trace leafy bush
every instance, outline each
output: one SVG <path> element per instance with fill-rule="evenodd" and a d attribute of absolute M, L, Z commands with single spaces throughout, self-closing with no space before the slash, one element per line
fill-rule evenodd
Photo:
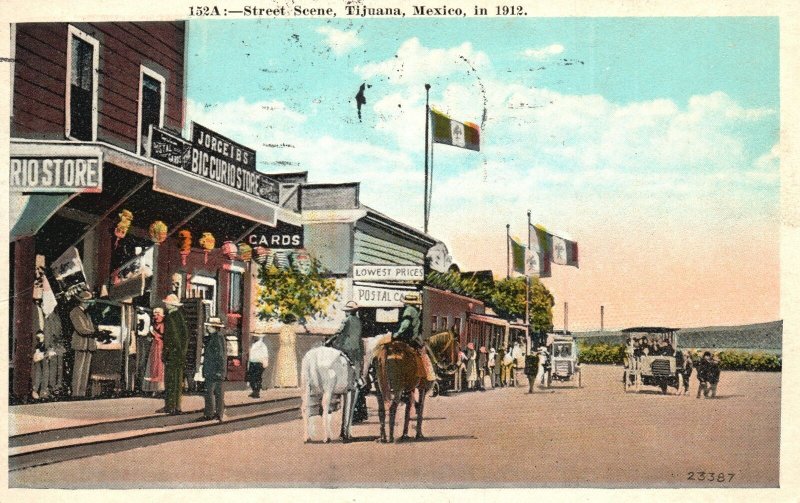
<path fill-rule="evenodd" d="M 780 356 L 761 352 L 751 352 L 732 350 L 725 350 L 716 353 L 721 370 L 770 371 L 781 371 L 782 361 Z M 623 364 L 625 349 L 623 344 L 616 345 L 603 343 L 588 344 L 579 342 L 579 359 L 580 363 L 597 364 L 614 364 L 619 365 Z M 696 364 L 701 360 L 704 350 L 694 350 L 691 354 L 693 360 Z"/>

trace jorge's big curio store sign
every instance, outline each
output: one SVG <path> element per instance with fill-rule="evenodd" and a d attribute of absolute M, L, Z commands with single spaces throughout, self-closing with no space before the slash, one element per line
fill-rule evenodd
<path fill-rule="evenodd" d="M 149 153 L 151 157 L 202 177 L 274 203 L 278 203 L 279 183 L 256 171 L 256 152 L 193 121 L 192 126 L 192 141 L 188 142 L 179 136 L 157 128 L 151 128 Z"/>

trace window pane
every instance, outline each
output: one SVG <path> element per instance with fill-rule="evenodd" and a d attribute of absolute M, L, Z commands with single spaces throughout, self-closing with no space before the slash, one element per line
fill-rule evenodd
<path fill-rule="evenodd" d="M 70 99 L 70 135 L 80 140 L 88 141 L 92 139 L 92 112 L 93 98 L 92 94 L 93 86 L 93 46 L 80 38 L 72 36 L 72 59 Z"/>
<path fill-rule="evenodd" d="M 146 143 L 146 139 L 148 136 L 150 126 L 158 127 L 160 122 L 161 110 L 161 97 L 162 89 L 159 81 L 147 75 L 142 75 L 142 97 L 140 122 L 142 138 L 140 140 L 143 147 Z"/>
<path fill-rule="evenodd" d="M 230 287 L 229 298 L 228 311 L 232 313 L 241 313 L 242 309 L 243 285 L 243 275 L 239 272 L 230 272 Z"/>

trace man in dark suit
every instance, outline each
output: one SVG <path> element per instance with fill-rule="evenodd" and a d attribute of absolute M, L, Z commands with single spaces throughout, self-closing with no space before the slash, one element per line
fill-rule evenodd
<path fill-rule="evenodd" d="M 227 366 L 225 339 L 221 329 L 225 326 L 218 317 L 212 317 L 205 323 L 206 335 L 204 342 L 203 361 L 203 376 L 205 383 L 205 398 L 204 420 L 215 418 L 221 422 L 225 420 L 224 409 L 224 393 L 222 384 L 226 376 Z"/>
<path fill-rule="evenodd" d="M 362 324 L 358 314 L 359 307 L 355 301 L 348 301 L 343 309 L 347 313 L 344 323 L 330 342 L 330 347 L 340 350 L 346 355 L 354 369 L 356 380 L 361 374 L 363 363 L 364 353 L 362 341 Z"/>
<path fill-rule="evenodd" d="M 163 357 L 165 365 L 164 383 L 165 387 L 165 407 L 159 411 L 171 414 L 180 414 L 184 371 L 188 346 L 189 331 L 184 317 L 179 308 L 182 304 L 175 294 L 170 294 L 163 300 L 166 307 Z"/>
<path fill-rule="evenodd" d="M 87 291 L 83 290 L 76 294 L 81 303 L 73 308 L 69 315 L 73 330 L 71 344 L 74 354 L 74 362 L 72 372 L 72 396 L 85 398 L 87 389 L 92 356 L 97 347 L 95 336 L 97 332 L 96 327 L 86 312 L 93 295 Z"/>

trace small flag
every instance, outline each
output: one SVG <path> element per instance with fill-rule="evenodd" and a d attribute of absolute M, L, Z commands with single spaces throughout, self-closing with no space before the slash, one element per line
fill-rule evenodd
<path fill-rule="evenodd" d="M 511 271 L 524 275 L 526 272 L 526 247 L 519 243 L 514 239 L 509 236 L 508 238 L 509 242 L 509 259 L 511 267 Z"/>
<path fill-rule="evenodd" d="M 433 135 L 433 142 L 451 145 L 476 151 L 480 151 L 480 137 L 479 128 L 476 124 L 468 122 L 463 123 L 455 121 L 446 115 L 436 110 L 431 108 L 430 113 Z"/>
<path fill-rule="evenodd" d="M 551 277 L 551 265 L 552 249 L 551 236 L 543 227 L 531 225 L 529 228 L 529 241 L 531 244 L 531 253 L 537 255 L 539 267 L 538 277 Z"/>

